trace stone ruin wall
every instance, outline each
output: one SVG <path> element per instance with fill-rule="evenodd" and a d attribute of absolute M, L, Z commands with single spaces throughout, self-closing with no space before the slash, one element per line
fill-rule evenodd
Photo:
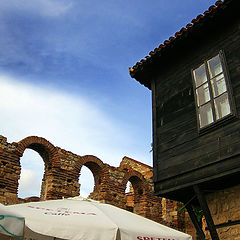
<path fill-rule="evenodd" d="M 114 205 L 124 209 L 130 209 L 134 212 L 155 221 L 194 235 L 193 227 L 186 213 L 179 214 L 177 210 L 179 203 L 153 195 L 152 167 L 127 157 L 123 158 L 119 167 L 113 167 L 103 162 L 98 158 L 92 155 L 80 156 L 55 146 L 43 138 L 34 136 L 28 137 L 18 142 L 8 143 L 6 137 L 0 136 L 0 202 L 4 204 L 12 204 L 29 201 L 39 201 L 38 197 L 32 197 L 24 199 L 18 198 L 18 181 L 20 178 L 21 169 L 20 160 L 26 148 L 37 151 L 44 161 L 45 169 L 42 181 L 40 200 L 57 199 L 79 196 L 80 190 L 79 178 L 82 166 L 88 167 L 91 171 L 94 177 L 95 186 L 93 191 L 90 195 L 90 198 Z M 125 194 L 125 190 L 129 180 L 131 184 L 131 191 Z"/>
<path fill-rule="evenodd" d="M 234 225 L 217 228 L 217 231 L 220 239 L 229 240 L 235 240 L 240 239 L 240 229 L 239 225 L 240 213 L 239 208 L 240 210 L 240 185 L 238 185 L 233 187 L 224 189 L 224 190 L 217 191 L 214 193 L 208 194 L 206 198 L 212 217 L 215 225 L 225 223 L 229 221 L 236 221 L 239 223 Z M 206 240 L 210 240 L 211 239 L 209 231 L 205 231 L 206 236 Z M 207 226 L 205 221 L 203 221 L 204 226 L 204 230 L 206 226 Z"/>

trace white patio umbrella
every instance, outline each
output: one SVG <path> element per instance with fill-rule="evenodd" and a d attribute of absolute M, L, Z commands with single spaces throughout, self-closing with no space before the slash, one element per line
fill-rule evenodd
<path fill-rule="evenodd" d="M 140 216 L 108 204 L 101 203 L 97 201 L 77 197 L 60 200 L 52 200 L 13 205 L 6 207 L 10 210 L 25 217 L 26 230 L 25 231 L 25 239 L 43 240 L 58 239 L 85 240 L 167 240 L 189 240 L 193 238 L 189 235 L 162 225 Z"/>
<path fill-rule="evenodd" d="M 23 237 L 24 227 L 24 218 L 11 211 L 4 206 L 5 205 L 0 204 L 0 239 L 4 239 L 3 235 L 17 238 L 21 238 Z"/>

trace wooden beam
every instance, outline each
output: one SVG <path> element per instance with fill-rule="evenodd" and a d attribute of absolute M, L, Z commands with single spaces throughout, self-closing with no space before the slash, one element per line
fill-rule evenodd
<path fill-rule="evenodd" d="M 152 130 L 153 134 L 152 138 L 153 140 L 152 144 L 153 156 L 153 181 L 156 182 L 157 182 L 158 179 L 157 178 L 158 174 L 157 173 L 159 172 L 157 160 L 157 144 L 158 146 L 157 139 L 157 124 L 156 120 L 157 118 L 156 111 L 157 113 L 156 106 L 156 86 L 155 81 L 153 78 L 151 81 L 152 99 L 152 115 L 153 123 Z"/>
<path fill-rule="evenodd" d="M 235 225 L 240 224 L 240 220 L 234 220 L 236 221 L 228 220 L 228 222 L 223 223 L 215 225 L 216 230 L 217 228 L 221 228 Z M 209 230 L 207 226 L 205 229 L 208 230 Z"/>
<path fill-rule="evenodd" d="M 198 185 L 194 185 L 193 187 L 196 194 L 204 215 L 207 223 L 208 229 L 209 229 L 212 240 L 219 240 L 219 237 L 215 226 L 209 209 L 204 195 L 200 189 Z"/>
<path fill-rule="evenodd" d="M 205 240 L 205 235 L 199 222 L 197 219 L 196 215 L 191 204 L 189 203 L 190 204 L 186 204 L 185 206 L 192 221 L 195 227 L 197 234 L 198 238 L 201 240 Z"/>

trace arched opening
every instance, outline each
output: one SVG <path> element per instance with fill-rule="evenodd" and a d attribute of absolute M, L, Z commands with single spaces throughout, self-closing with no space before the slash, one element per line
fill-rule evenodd
<path fill-rule="evenodd" d="M 20 178 L 18 182 L 19 183 L 18 190 L 18 197 L 21 198 L 25 198 L 29 197 L 36 196 L 40 198 L 42 181 L 43 176 L 44 172 L 44 162 L 42 158 L 39 154 L 39 153 L 33 150 L 29 149 L 25 149 L 23 155 L 20 159 L 21 169 Z"/>
<path fill-rule="evenodd" d="M 125 193 L 126 199 L 126 210 L 133 212 L 138 213 L 140 209 L 140 201 L 144 193 L 144 190 L 142 181 L 139 177 L 135 176 L 131 176 L 133 177 L 130 177 L 126 185 Z"/>
<path fill-rule="evenodd" d="M 59 156 L 57 154 L 57 149 L 48 141 L 46 139 L 35 136 L 31 136 L 25 138 L 17 143 L 17 147 L 16 152 L 20 157 L 26 154 L 26 149 L 30 149 L 33 150 L 41 156 L 41 161 L 38 161 L 38 163 L 43 162 L 44 168 L 44 174 L 41 174 L 43 172 L 38 168 L 36 168 L 36 172 L 34 172 L 34 174 L 41 175 L 42 181 L 40 179 L 41 186 L 41 190 L 37 195 L 41 194 L 40 195 L 40 199 L 42 200 L 51 199 L 58 197 L 57 193 L 48 191 L 50 190 L 53 185 L 53 178 L 52 180 L 53 172 L 53 167 L 52 163 L 54 162 L 55 165 L 59 166 L 60 162 Z M 31 164 L 29 163 L 34 163 L 34 159 L 30 160 L 29 160 L 27 165 L 26 166 L 27 170 L 29 168 Z M 33 199 L 27 199 L 27 201 L 31 200 Z M 22 166 L 22 169 L 24 169 L 24 166 Z M 19 174 L 18 178 L 19 176 L 20 178 L 20 172 Z M 21 186 L 20 190 L 20 192 L 22 188 Z M 21 163 L 21 160 L 18 162 Z"/>
<path fill-rule="evenodd" d="M 88 167 L 84 166 L 82 166 L 80 173 L 79 181 L 80 187 L 80 196 L 87 198 L 94 190 L 94 177 L 92 172 Z"/>
<path fill-rule="evenodd" d="M 131 212 L 135 211 L 134 210 L 134 191 L 132 185 L 130 181 L 128 181 L 126 185 L 125 193 L 126 199 L 126 210 L 130 211 Z"/>

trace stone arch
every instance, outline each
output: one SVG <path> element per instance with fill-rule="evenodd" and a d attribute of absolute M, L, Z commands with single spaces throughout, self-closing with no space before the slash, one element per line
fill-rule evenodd
<path fill-rule="evenodd" d="M 27 148 L 31 149 L 35 151 L 42 157 L 45 167 L 44 173 L 42 181 L 41 191 L 40 198 L 42 199 L 46 199 L 47 195 L 47 177 L 50 173 L 53 167 L 60 166 L 60 163 L 59 158 L 57 152 L 57 148 L 52 144 L 44 138 L 35 136 L 30 136 L 23 139 L 17 143 L 16 152 L 19 157 L 19 161 L 20 161 L 20 157 L 22 157 L 24 152 Z M 19 177 L 20 179 L 20 175 L 19 173 Z"/>
<path fill-rule="evenodd" d="M 125 172 L 125 175 L 123 179 L 121 188 L 125 191 L 127 184 L 128 180 L 131 183 L 132 187 L 132 191 L 129 192 L 131 193 L 127 193 L 125 194 L 125 198 L 126 204 L 125 205 L 127 210 L 129 210 L 141 215 L 145 215 L 142 211 L 143 207 L 142 205 L 145 200 L 149 187 L 143 175 L 135 170 L 133 170 L 126 165 L 127 166 L 122 166 L 122 168 Z"/>
<path fill-rule="evenodd" d="M 141 173 L 134 170 L 131 170 L 131 168 L 127 168 L 129 169 L 128 172 L 126 172 L 124 177 L 122 182 L 122 186 L 124 189 L 126 185 L 129 180 L 133 186 L 133 189 L 138 191 L 140 195 L 145 194 L 148 188 L 148 185 L 145 178 L 144 177 Z M 125 171 L 126 171 L 127 167 L 128 166 L 124 167 Z"/>
<path fill-rule="evenodd" d="M 31 136 L 27 137 L 18 142 L 18 147 L 17 145 L 16 151 L 18 154 L 20 158 L 27 147 L 39 153 L 39 155 L 43 158 L 44 162 L 50 166 L 51 167 L 56 165 L 60 165 L 60 162 L 58 157 L 56 153 L 57 153 L 57 150 L 53 144 L 52 144 L 44 138 L 35 136 Z"/>
<path fill-rule="evenodd" d="M 82 166 L 86 166 L 92 173 L 94 178 L 94 189 L 92 194 L 91 194 L 93 198 L 99 191 L 101 183 L 102 185 L 103 179 L 103 174 L 105 166 L 105 165 L 100 159 L 95 156 L 91 155 L 86 155 L 82 157 L 81 158 L 81 159 L 76 162 L 76 166 L 75 167 L 78 173 L 78 177 L 80 174 Z"/>

